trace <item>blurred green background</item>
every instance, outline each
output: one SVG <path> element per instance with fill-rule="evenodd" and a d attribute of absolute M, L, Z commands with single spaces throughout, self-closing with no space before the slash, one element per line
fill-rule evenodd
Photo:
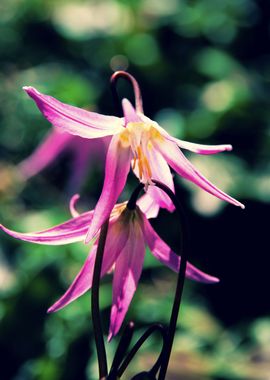
<path fill-rule="evenodd" d="M 187 282 L 180 322 L 167 379 L 204 380 L 232 380 L 237 379 L 270 380 L 270 323 L 268 247 L 270 200 L 269 150 L 270 146 L 270 1 L 240 0 L 106 0 L 90 1 L 0 0 L 0 119 L 1 127 L 0 150 L 0 222 L 11 228 L 26 232 L 51 226 L 69 217 L 68 204 L 71 193 L 80 191 L 80 211 L 94 207 L 100 193 L 103 179 L 103 161 L 98 159 L 79 190 L 72 180 L 72 152 L 65 152 L 40 174 L 26 181 L 20 174 L 17 165 L 33 151 L 52 127 L 41 115 L 34 104 L 21 89 L 23 85 L 30 85 L 65 102 L 106 114 L 115 114 L 108 80 L 115 69 L 126 69 L 139 80 L 143 96 L 145 113 L 178 138 L 206 144 L 232 143 L 235 151 L 210 157 L 187 154 L 190 159 L 212 182 L 247 205 L 244 211 L 220 201 L 175 176 L 177 192 L 187 211 L 191 237 L 191 261 L 202 269 L 221 278 L 220 284 L 209 286 Z M 68 287 L 87 255 L 88 247 L 80 243 L 61 247 L 38 246 L 13 240 L 2 233 L 0 244 L 0 380 L 49 380 L 97 379 L 97 373 L 90 312 L 89 293 L 55 315 L 47 315 L 46 310 Z M 176 275 L 158 265 L 148 253 L 142 278 L 127 318 L 136 322 L 137 334 L 153 321 L 168 322 Z M 161 211 L 160 217 L 152 224 L 173 247 L 177 247 L 178 227 L 174 216 Z M 156 357 L 160 342 L 156 336 L 145 345 L 128 374 L 149 368 Z M 111 277 L 107 276 L 102 283 L 101 300 L 104 325 L 107 332 L 111 298 Z M 129 87 L 123 84 L 119 86 L 122 95 L 133 99 Z M 131 175 L 125 193 L 125 199 L 131 192 L 135 182 Z M 106 347 L 111 358 L 118 337 Z"/>

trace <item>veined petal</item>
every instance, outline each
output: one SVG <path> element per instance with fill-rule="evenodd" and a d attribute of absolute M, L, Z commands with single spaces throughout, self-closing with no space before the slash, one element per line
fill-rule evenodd
<path fill-rule="evenodd" d="M 110 321 L 110 329 L 108 339 L 109 341 L 118 333 L 126 314 L 131 301 L 136 290 L 141 273 L 145 254 L 145 248 L 142 230 L 138 223 L 130 227 L 130 234 L 126 245 L 118 257 L 116 262 L 113 283 L 113 297 Z"/>
<path fill-rule="evenodd" d="M 92 282 L 98 242 L 95 242 L 82 268 L 71 285 L 62 297 L 53 305 L 49 308 L 48 312 L 55 312 L 64 307 L 82 295 L 88 290 L 92 287 Z M 119 233 L 119 226 L 117 222 L 110 223 L 106 240 L 102 265 L 101 276 L 102 277 L 110 270 L 118 256 L 121 251 L 126 244 L 128 237 L 128 233 L 129 229 L 127 228 Z"/>
<path fill-rule="evenodd" d="M 142 212 L 145 214 L 148 219 L 155 218 L 156 218 L 159 212 L 159 205 L 154 200 L 148 193 L 146 193 L 138 199 L 137 204 Z"/>
<path fill-rule="evenodd" d="M 123 130 L 122 121 L 120 118 L 110 116 L 100 115 L 100 114 L 88 111 L 63 103 L 52 97 L 41 93 L 32 87 L 24 87 L 24 89 L 27 93 L 36 103 L 38 107 L 47 120 L 57 127 L 68 133 L 86 138 L 96 138 L 111 135 L 115 135 Z"/>
<path fill-rule="evenodd" d="M 122 101 L 122 105 L 125 121 L 125 125 L 126 125 L 131 122 L 132 123 L 136 122 L 140 122 L 142 121 L 138 114 L 137 115 L 136 111 L 128 99 L 124 98 Z"/>
<path fill-rule="evenodd" d="M 4 232 L 17 239 L 34 243 L 38 244 L 57 245 L 69 244 L 74 242 L 83 241 L 85 237 L 93 216 L 93 211 L 89 211 L 84 213 L 77 217 L 70 219 L 63 223 L 43 231 L 28 233 L 22 233 L 11 230 L 2 225 L 0 227 Z"/>
<path fill-rule="evenodd" d="M 175 192 L 173 180 L 171 172 L 169 167 L 167 163 L 159 152 L 155 149 L 149 149 L 148 152 L 149 163 L 151 168 L 152 174 L 152 178 L 159 181 L 163 183 L 170 188 L 173 192 Z M 149 195 L 158 203 L 160 207 L 168 209 L 170 212 L 174 211 L 174 206 L 171 200 L 166 193 L 157 187 L 150 185 L 148 189 Z"/>
<path fill-rule="evenodd" d="M 24 176 L 27 179 L 37 174 L 51 163 L 66 147 L 74 137 L 68 133 L 64 133 L 54 128 L 45 138 L 33 153 L 26 159 L 19 164 L 19 169 Z"/>
<path fill-rule="evenodd" d="M 165 159 L 169 164 L 178 174 L 199 186 L 204 190 L 217 197 L 218 198 L 245 209 L 245 207 L 243 204 L 238 201 L 219 189 L 204 177 L 186 158 L 183 154 L 178 148 L 176 144 L 170 141 L 162 141 L 164 142 L 155 145 Z"/>
<path fill-rule="evenodd" d="M 143 216 L 144 220 L 144 234 L 145 240 L 148 246 L 153 255 L 163 264 L 164 264 L 174 271 L 178 273 L 180 266 L 181 258 L 173 252 L 169 246 L 158 236 L 145 216 Z M 207 283 L 214 283 L 219 282 L 219 279 L 213 276 L 207 274 L 198 269 L 194 266 L 188 262 L 186 270 L 186 277 L 193 280 L 200 282 Z"/>
<path fill-rule="evenodd" d="M 104 183 L 101 195 L 94 211 L 94 215 L 86 238 L 86 243 L 90 241 L 96 234 L 106 220 L 110 215 L 113 208 L 117 200 L 125 185 L 130 166 L 131 152 L 129 147 L 124 147 L 121 142 L 119 136 L 114 136 L 110 144 L 108 151 L 106 160 L 105 177 Z"/>

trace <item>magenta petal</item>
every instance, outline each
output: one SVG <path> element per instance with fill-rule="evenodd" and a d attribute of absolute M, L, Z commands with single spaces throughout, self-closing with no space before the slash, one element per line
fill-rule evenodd
<path fill-rule="evenodd" d="M 42 113 L 47 119 L 50 122 L 55 126 L 62 129 L 65 132 L 87 138 L 97 138 L 116 134 L 123 130 L 121 119 L 116 117 L 102 115 L 84 110 L 61 102 L 50 96 L 42 94 L 32 87 L 24 87 L 24 89 L 30 97 L 32 97 L 35 102 Z"/>
<path fill-rule="evenodd" d="M 118 136 L 114 136 L 110 144 L 108 151 L 106 160 L 105 177 L 104 183 L 101 195 L 94 211 L 94 215 L 86 238 L 86 243 L 92 239 L 110 215 L 112 210 L 115 205 L 117 200 L 125 185 L 130 166 L 131 156 L 130 148 L 125 148 L 122 146 Z"/>
<path fill-rule="evenodd" d="M 126 314 L 131 301 L 136 290 L 141 273 L 145 254 L 145 246 L 142 231 L 138 224 L 130 229 L 130 234 L 126 245 L 118 257 L 116 262 L 113 283 L 113 298 L 110 321 L 110 329 L 108 339 L 109 341 L 118 333 Z"/>
<path fill-rule="evenodd" d="M 167 266 L 174 271 L 178 273 L 180 266 L 181 258 L 173 252 L 169 246 L 159 237 L 152 227 L 148 220 L 144 217 L 144 234 L 146 242 L 150 250 L 155 257 L 163 264 Z M 186 270 L 186 277 L 193 280 L 206 283 L 214 283 L 219 282 L 219 279 L 213 276 L 207 274 L 198 269 L 188 262 Z"/>
<path fill-rule="evenodd" d="M 85 293 L 92 286 L 93 272 L 96 255 L 97 245 L 95 244 L 92 249 L 87 258 L 82 268 L 71 285 L 63 296 L 48 309 L 49 313 L 58 311 L 60 309 L 66 306 L 73 301 Z"/>
<path fill-rule="evenodd" d="M 246 207 L 244 205 L 227 194 L 219 189 L 204 177 L 186 158 L 183 154 L 178 148 L 176 144 L 170 141 L 166 141 L 155 145 L 165 159 L 174 170 L 180 175 L 186 179 L 194 183 L 201 188 L 206 191 L 218 198 L 240 207 L 242 208 Z"/>
<path fill-rule="evenodd" d="M 43 231 L 28 233 L 22 233 L 11 230 L 0 224 L 0 227 L 4 232 L 17 239 L 34 243 L 38 244 L 57 245 L 69 244 L 74 242 L 83 241 L 85 237 L 91 221 L 93 215 L 93 211 L 89 211 L 84 213 L 77 217 L 70 219 L 63 223 Z"/>
<path fill-rule="evenodd" d="M 59 130 L 53 129 L 45 138 L 42 142 L 32 154 L 26 159 L 19 164 L 19 169 L 25 178 L 29 178 L 37 174 L 51 163 L 66 147 L 74 137 L 67 133 L 63 133 Z"/>
<path fill-rule="evenodd" d="M 123 111 L 125 120 L 125 125 L 126 125 L 131 122 L 134 123 L 138 122 L 142 122 L 141 118 L 139 116 L 136 112 L 136 111 L 132 105 L 127 99 L 123 99 L 122 102 Z"/>
<path fill-rule="evenodd" d="M 73 301 L 82 295 L 88 290 L 92 287 L 93 274 L 95 261 L 98 242 L 96 242 L 93 247 L 86 260 L 82 268 L 71 285 L 65 293 L 54 305 L 49 308 L 48 312 L 54 312 L 66 306 Z M 116 222 L 111 224 L 110 222 L 105 246 L 101 274 L 101 278 L 110 270 L 118 256 L 121 251 L 125 245 L 127 241 L 128 235 L 128 229 L 119 234 L 119 227 Z"/>

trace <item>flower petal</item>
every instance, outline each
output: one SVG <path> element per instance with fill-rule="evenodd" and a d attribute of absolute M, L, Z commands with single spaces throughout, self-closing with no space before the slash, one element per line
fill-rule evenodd
<path fill-rule="evenodd" d="M 22 233 L 11 230 L 2 225 L 0 227 L 4 232 L 17 239 L 34 243 L 38 244 L 57 245 L 69 244 L 74 242 L 83 241 L 85 237 L 93 216 L 93 211 L 89 211 L 84 213 L 77 217 L 70 219 L 63 223 L 43 231 L 28 233 Z"/>
<path fill-rule="evenodd" d="M 113 298 L 110 321 L 110 327 L 108 339 L 109 341 L 118 333 L 126 314 L 131 301 L 136 290 L 141 273 L 145 254 L 145 248 L 142 230 L 138 222 L 136 225 L 132 225 L 130 229 L 130 234 L 126 245 L 118 257 L 116 262 L 113 283 Z"/>
<path fill-rule="evenodd" d="M 175 192 L 173 180 L 171 172 L 169 167 L 167 163 L 160 153 L 155 149 L 149 149 L 148 152 L 149 163 L 151 168 L 152 174 L 152 178 L 159 181 L 163 183 L 167 186 L 174 192 Z M 158 203 L 160 207 L 168 209 L 170 212 L 174 211 L 174 206 L 171 200 L 165 192 L 155 186 L 149 186 L 148 191 L 149 195 Z"/>
<path fill-rule="evenodd" d="M 216 145 L 206 145 L 193 143 L 182 140 L 180 140 L 176 138 L 171 137 L 169 140 L 174 142 L 181 148 L 186 149 L 193 152 L 206 155 L 219 153 L 225 151 L 231 151 L 232 149 L 232 145 L 228 144 Z"/>
<path fill-rule="evenodd" d="M 245 209 L 245 207 L 243 204 L 233 198 L 218 188 L 205 178 L 186 158 L 183 154 L 178 148 L 176 144 L 170 141 L 162 141 L 164 142 L 154 145 L 160 152 L 172 168 L 180 175 L 186 179 L 194 183 L 206 191 L 218 198 Z"/>
<path fill-rule="evenodd" d="M 139 206 L 140 210 L 145 214 L 148 219 L 155 218 L 156 218 L 159 212 L 159 206 L 148 193 L 145 193 L 144 195 L 139 198 L 137 202 L 137 206 Z"/>
<path fill-rule="evenodd" d="M 47 120 L 57 127 L 68 133 L 86 138 L 95 138 L 102 137 L 119 133 L 123 128 L 121 119 L 116 117 L 101 115 L 97 113 L 87 111 L 61 102 L 50 96 L 42 94 L 32 87 L 24 87 L 24 89 L 27 93 L 36 103 L 38 107 Z"/>
<path fill-rule="evenodd" d="M 110 215 L 113 208 L 117 200 L 125 185 L 130 166 L 131 154 L 129 147 L 123 147 L 121 142 L 118 136 L 114 136 L 110 144 L 108 151 L 106 160 L 105 177 L 104 183 L 101 195 L 95 208 L 93 217 L 85 242 L 89 242 L 96 234 L 106 220 Z"/>
<path fill-rule="evenodd" d="M 76 210 L 75 206 L 80 197 L 80 195 L 79 194 L 75 194 L 71 197 L 69 205 L 70 212 L 73 218 L 78 217 L 80 215 L 78 211 Z"/>
<path fill-rule="evenodd" d="M 82 295 L 88 290 L 92 287 L 93 274 L 98 243 L 98 240 L 92 248 L 82 268 L 71 285 L 62 297 L 53 305 L 49 308 L 48 312 L 55 312 L 64 307 Z M 110 223 L 106 240 L 102 265 L 101 276 L 102 277 L 110 270 L 118 256 L 121 251 L 126 244 L 128 237 L 129 228 L 123 230 L 119 234 L 119 226 L 117 222 Z"/>
<path fill-rule="evenodd" d="M 122 101 L 122 105 L 125 121 L 125 125 L 126 125 L 131 122 L 132 123 L 136 122 L 140 122 L 142 121 L 141 119 L 132 105 L 129 100 L 124 98 Z"/>
<path fill-rule="evenodd" d="M 225 151 L 231 151 L 232 149 L 232 145 L 228 144 L 214 145 L 205 145 L 193 143 L 178 139 L 172 136 L 163 128 L 157 123 L 153 121 L 144 115 L 140 117 L 147 123 L 151 125 L 166 139 L 177 144 L 180 148 L 186 149 L 199 154 L 214 154 Z"/>
<path fill-rule="evenodd" d="M 19 164 L 19 169 L 25 178 L 27 179 L 37 174 L 51 163 L 66 147 L 71 141 L 74 137 L 68 133 L 64 133 L 54 128 L 45 138 L 33 153 L 27 158 Z"/>
<path fill-rule="evenodd" d="M 167 266 L 174 271 L 178 272 L 180 267 L 181 257 L 175 254 L 167 244 L 158 236 L 144 215 L 144 234 L 146 242 L 150 250 L 155 257 L 163 264 Z M 198 269 L 194 266 L 188 262 L 186 270 L 186 277 L 193 280 L 200 282 L 207 283 L 214 283 L 219 282 L 219 279 L 213 276 L 207 274 Z"/>

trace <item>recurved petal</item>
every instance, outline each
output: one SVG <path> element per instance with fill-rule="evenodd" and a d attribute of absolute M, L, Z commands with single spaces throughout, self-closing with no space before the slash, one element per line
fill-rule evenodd
<path fill-rule="evenodd" d="M 68 133 L 64 133 L 54 128 L 45 138 L 33 153 L 27 158 L 19 164 L 19 169 L 25 178 L 29 178 L 37 174 L 42 170 L 48 166 L 51 162 L 55 160 L 60 153 L 69 145 L 71 141 L 74 137 Z"/>
<path fill-rule="evenodd" d="M 145 252 L 145 248 L 142 230 L 138 223 L 135 225 L 131 226 L 129 238 L 126 245 L 118 257 L 116 262 L 113 283 L 113 299 L 111 311 L 110 326 L 108 339 L 109 341 L 118 333 L 126 314 L 131 301 L 136 290 L 137 286 L 142 270 Z"/>
<path fill-rule="evenodd" d="M 106 160 L 105 177 L 104 183 L 101 195 L 95 208 L 93 217 L 86 239 L 86 243 L 90 241 L 94 237 L 105 221 L 110 215 L 112 210 L 115 205 L 117 200 L 125 185 L 130 166 L 131 156 L 130 148 L 123 146 L 118 136 L 114 136 L 110 144 L 108 151 Z"/>
<path fill-rule="evenodd" d="M 121 119 L 116 117 L 103 115 L 85 110 L 63 103 L 52 97 L 41 93 L 32 87 L 24 87 L 24 89 L 27 93 L 36 103 L 38 107 L 47 120 L 60 129 L 65 132 L 85 138 L 95 138 L 118 134 L 123 128 Z"/>
<path fill-rule="evenodd" d="M 92 282 L 98 242 L 97 240 L 93 246 L 82 268 L 71 285 L 62 297 L 53 305 L 49 308 L 48 312 L 54 312 L 66 306 L 73 301 L 82 295 L 88 290 L 92 287 Z M 127 228 L 119 233 L 119 226 L 117 222 L 110 223 L 106 240 L 102 265 L 101 276 L 102 277 L 110 270 L 118 256 L 121 251 L 127 242 L 128 234 L 129 229 Z"/>
<path fill-rule="evenodd" d="M 232 145 L 228 144 L 214 145 L 206 145 L 193 143 L 178 139 L 171 136 L 168 138 L 167 136 L 167 139 L 174 142 L 181 148 L 200 154 L 207 155 L 214 154 L 226 151 L 231 151 L 232 149 Z"/>
<path fill-rule="evenodd" d="M 157 123 L 148 118 L 144 115 L 142 117 L 144 121 L 149 123 L 167 140 L 175 143 L 181 148 L 186 149 L 199 154 L 209 155 L 210 154 L 214 154 L 225 151 L 231 151 L 232 149 L 232 145 L 228 144 L 214 145 L 206 145 L 193 143 L 178 139 L 172 136 L 163 128 Z"/>
<path fill-rule="evenodd" d="M 11 230 L 2 225 L 0 227 L 4 232 L 17 239 L 34 243 L 38 244 L 57 245 L 62 245 L 80 241 L 83 241 L 85 237 L 90 224 L 91 220 L 93 216 L 93 211 L 89 211 L 84 213 L 61 224 L 55 226 L 46 230 L 36 232 L 28 233 L 22 233 Z"/>
<path fill-rule="evenodd" d="M 218 188 L 203 176 L 186 158 L 183 154 L 178 148 L 176 144 L 170 141 L 162 141 L 164 142 L 155 145 L 160 152 L 171 167 L 180 175 L 186 179 L 194 183 L 201 188 L 206 191 L 218 198 L 245 209 L 245 206 L 241 203 L 224 192 Z"/>
<path fill-rule="evenodd" d="M 148 220 L 143 215 L 144 221 L 144 234 L 145 240 L 149 248 L 152 253 L 160 262 L 176 272 L 178 272 L 180 267 L 181 257 L 175 254 L 171 249 L 157 234 L 152 227 Z M 198 269 L 194 266 L 188 262 L 186 270 L 186 277 L 193 280 L 205 283 L 214 283 L 219 282 L 219 279 L 213 276 L 207 274 Z"/>

